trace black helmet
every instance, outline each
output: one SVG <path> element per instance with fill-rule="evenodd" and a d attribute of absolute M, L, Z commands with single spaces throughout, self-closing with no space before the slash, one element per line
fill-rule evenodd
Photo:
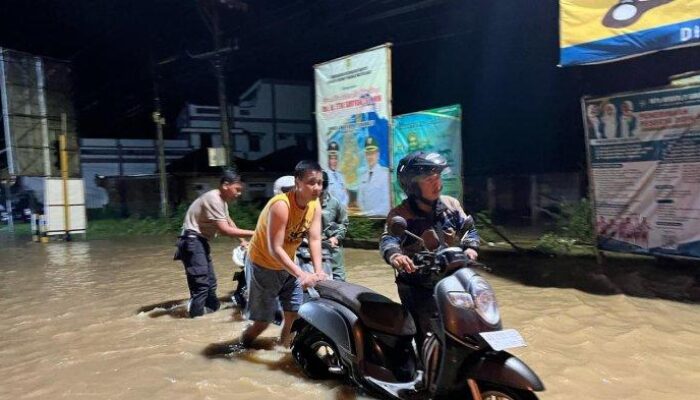
<path fill-rule="evenodd" d="M 421 151 L 416 151 L 406 156 L 400 160 L 397 169 L 397 177 L 400 185 L 405 194 L 410 197 L 413 196 L 420 198 L 421 194 L 420 190 L 417 184 L 420 178 L 437 173 L 439 174 L 448 168 L 447 161 L 442 155 L 434 152 L 428 153 Z"/>
<path fill-rule="evenodd" d="M 329 178 L 328 174 L 324 169 L 322 172 L 323 181 L 322 186 L 323 191 L 325 191 L 328 189 L 329 185 Z"/>

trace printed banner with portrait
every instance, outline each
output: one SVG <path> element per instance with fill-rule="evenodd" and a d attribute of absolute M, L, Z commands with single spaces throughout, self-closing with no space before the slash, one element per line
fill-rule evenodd
<path fill-rule="evenodd" d="M 584 116 L 594 197 L 596 226 L 599 249 L 646 254 L 700 257 L 700 86 L 687 86 L 583 100 Z"/>
<path fill-rule="evenodd" d="M 391 61 L 390 45 L 388 44 L 314 66 L 316 102 L 315 103 L 319 156 L 319 161 L 329 175 L 329 192 L 347 207 L 350 215 L 385 217 L 390 210 L 390 179 L 389 134 L 391 123 Z"/>
<path fill-rule="evenodd" d="M 696 45 L 700 44 L 700 0 L 560 0 L 560 65 L 564 66 L 601 63 L 676 47 Z"/>
<path fill-rule="evenodd" d="M 462 187 L 461 108 L 460 104 L 439 108 L 393 117 L 392 148 L 392 159 L 395 166 L 405 156 L 414 151 L 438 152 L 447 158 L 450 169 L 443 174 L 443 194 L 455 197 L 462 203 Z M 406 197 L 399 184 L 395 174 L 392 174 L 392 185 L 394 205 L 399 204 Z"/>

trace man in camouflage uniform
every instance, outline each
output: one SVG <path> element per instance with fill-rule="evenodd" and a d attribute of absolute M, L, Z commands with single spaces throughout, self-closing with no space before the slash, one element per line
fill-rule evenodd
<path fill-rule="evenodd" d="M 324 243 L 324 251 L 327 246 L 330 252 L 330 254 L 333 279 L 345 281 L 346 277 L 344 262 L 344 253 L 342 244 L 346 234 L 349 222 L 346 207 L 328 191 L 328 179 L 327 172 L 324 172 L 323 192 L 321 196 L 322 214 L 322 240 Z"/>

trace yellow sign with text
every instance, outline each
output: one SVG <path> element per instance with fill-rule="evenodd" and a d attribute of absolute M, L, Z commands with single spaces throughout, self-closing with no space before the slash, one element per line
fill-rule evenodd
<path fill-rule="evenodd" d="M 572 65 L 605 62 L 674 47 L 700 44 L 700 0 L 560 0 L 560 29 L 561 65 Z"/>

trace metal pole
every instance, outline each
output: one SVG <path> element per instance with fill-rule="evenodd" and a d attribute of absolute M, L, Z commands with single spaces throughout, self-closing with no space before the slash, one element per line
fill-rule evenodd
<path fill-rule="evenodd" d="M 156 140 L 159 175 L 160 205 L 160 211 L 161 217 L 166 218 L 169 214 L 168 199 L 169 199 L 166 169 L 165 164 L 164 142 L 163 133 L 163 126 L 166 122 L 162 116 L 161 103 L 159 95 L 158 76 L 153 58 L 151 56 L 151 66 L 154 100 L 154 105 L 153 120 L 156 126 Z"/>
<path fill-rule="evenodd" d="M 9 100 L 7 94 L 7 79 L 5 71 L 5 63 L 8 62 L 5 58 L 10 56 L 5 49 L 0 48 L 0 101 L 2 105 L 2 115 L 5 139 L 6 153 L 9 174 L 12 175 L 16 174 L 14 158 L 14 145 L 9 117 L 10 117 L 9 108 Z"/>
<path fill-rule="evenodd" d="M 47 115 L 47 110 L 43 63 L 41 57 L 35 57 L 35 66 L 37 82 L 37 87 L 39 111 L 41 120 L 41 131 L 43 159 L 43 174 L 48 177 L 52 175 L 50 157 L 49 134 Z"/>
<path fill-rule="evenodd" d="M 583 121 L 583 131 L 586 154 L 586 159 L 589 193 L 589 202 L 591 209 L 591 219 L 592 231 L 593 247 L 596 257 L 597 264 L 603 266 L 605 262 L 605 259 L 602 252 L 598 247 L 598 236 L 596 226 L 596 209 L 595 204 L 596 202 L 594 181 L 591 156 L 592 157 L 590 146 L 590 139 L 588 135 L 589 130 L 588 123 L 586 116 L 586 110 L 585 97 L 582 97 L 580 101 Z"/>
<path fill-rule="evenodd" d="M 66 113 L 61 113 L 61 132 L 59 136 L 60 161 L 61 175 L 63 186 L 64 212 L 64 222 L 65 240 L 69 241 L 71 240 L 70 231 L 70 205 L 68 189 L 68 163 L 67 140 L 67 117 Z"/>
<path fill-rule="evenodd" d="M 222 143 L 226 156 L 226 168 L 231 166 L 232 153 L 231 150 L 228 108 L 226 92 L 225 69 L 225 58 L 219 50 L 221 49 L 221 33 L 219 25 L 219 12 L 216 5 L 210 8 L 212 13 L 211 21 L 216 55 L 214 59 L 214 66 L 216 73 L 218 89 L 218 96 L 220 112 L 220 130 L 222 139 Z"/>
<path fill-rule="evenodd" d="M 6 204 L 6 210 L 8 217 L 8 228 L 10 233 L 14 233 L 14 227 L 13 214 L 11 198 L 11 193 L 10 189 L 11 185 L 9 180 L 5 181 L 5 182 Z"/>

